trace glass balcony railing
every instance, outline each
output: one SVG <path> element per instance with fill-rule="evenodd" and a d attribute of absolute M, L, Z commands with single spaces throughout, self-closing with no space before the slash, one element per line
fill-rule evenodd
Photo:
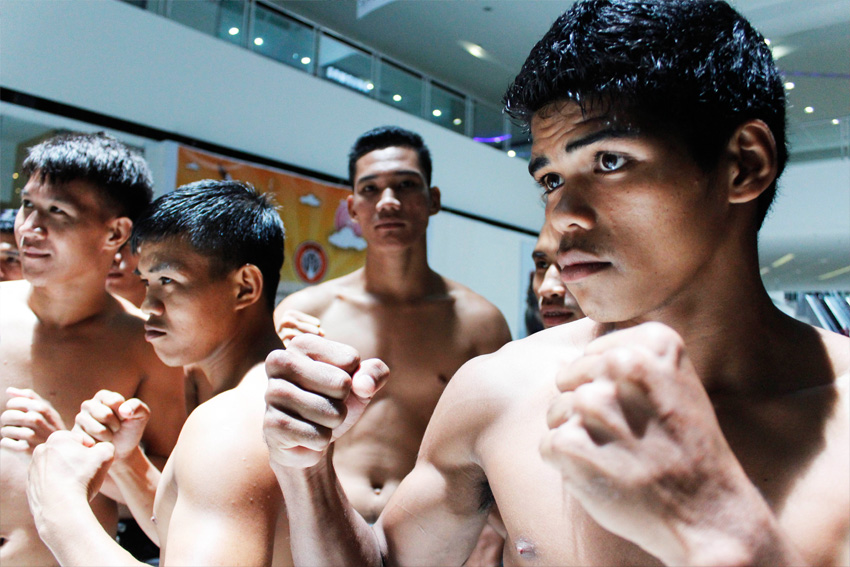
<path fill-rule="evenodd" d="M 478 141 L 513 156 L 528 157 L 528 136 L 510 122 L 500 109 L 489 105 L 389 59 L 378 53 L 311 24 L 261 0 L 120 0 L 136 6 L 319 77 Z"/>

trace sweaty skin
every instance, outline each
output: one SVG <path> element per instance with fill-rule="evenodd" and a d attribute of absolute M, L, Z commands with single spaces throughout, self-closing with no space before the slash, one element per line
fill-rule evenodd
<path fill-rule="evenodd" d="M 23 190 L 24 205 L 16 222 L 16 231 L 22 239 L 21 253 L 25 280 L 0 283 L 0 404 L 3 411 L 3 439 L 0 443 L 0 555 L 1 565 L 56 565 L 55 560 L 39 538 L 25 498 L 26 476 L 32 449 L 56 429 L 72 427 L 81 403 L 102 389 L 113 389 L 128 398 L 137 397 L 145 401 L 158 417 L 142 439 L 147 454 L 161 466 L 174 445 L 185 415 L 182 371 L 165 367 L 144 339 L 144 316 L 134 307 L 107 294 L 103 284 L 112 256 L 129 233 L 109 232 L 116 227 L 103 220 L 94 188 L 78 180 L 65 187 L 35 181 L 35 175 Z M 114 532 L 116 524 L 116 503 L 101 494 L 91 504 L 107 531 Z M 54 208 L 54 203 L 61 203 L 62 217 Z"/>
<path fill-rule="evenodd" d="M 850 339 L 797 322 L 774 307 L 759 278 L 753 223 L 756 198 L 775 178 L 775 147 L 768 128 L 760 121 L 745 122 L 733 133 L 715 174 L 707 176 L 674 141 L 619 128 L 609 117 L 582 113 L 575 104 L 565 103 L 534 115 L 531 171 L 547 195 L 547 220 L 562 237 L 558 257 L 564 279 L 588 315 L 584 320 L 538 333 L 464 365 L 446 388 L 429 423 L 415 468 L 401 483 L 374 527 L 355 514 L 337 482 L 329 447 L 352 424 L 315 418 L 332 432 L 317 440 L 305 420 L 290 421 L 309 400 L 307 392 L 324 392 L 348 406 L 362 388 L 355 377 L 349 389 L 328 390 L 327 363 L 346 371 L 343 346 L 318 339 L 269 356 L 265 432 L 275 472 L 288 499 L 295 564 L 422 565 L 463 565 L 484 520 L 478 510 L 494 498 L 507 530 L 504 565 L 847 565 L 850 554 Z M 304 388 L 304 395 L 291 395 L 292 383 Z M 313 362 L 289 363 L 303 354 Z"/>
<path fill-rule="evenodd" d="M 353 194 L 349 199 L 350 216 L 360 224 L 368 244 L 366 266 L 346 276 L 301 291 L 286 298 L 275 310 L 279 333 L 287 332 L 281 325 L 288 310 L 298 310 L 318 318 L 323 336 L 355 347 L 363 358 L 381 358 L 391 369 L 393 380 L 373 401 L 355 428 L 335 445 L 334 459 L 342 484 L 355 508 L 370 521 L 375 521 L 399 482 L 414 466 L 419 445 L 432 412 L 450 377 L 470 358 L 494 351 L 511 338 L 503 317 L 495 307 L 473 291 L 430 270 L 425 259 L 425 233 L 428 217 L 439 210 L 438 188 L 426 188 L 415 151 L 408 148 L 392 147 L 371 152 L 358 159 Z"/>

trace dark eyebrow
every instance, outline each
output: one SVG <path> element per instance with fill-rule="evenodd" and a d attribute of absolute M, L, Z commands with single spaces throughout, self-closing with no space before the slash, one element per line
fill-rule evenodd
<path fill-rule="evenodd" d="M 64 198 L 61 196 L 50 196 L 47 200 L 60 203 L 65 205 L 72 206 L 76 206 L 76 203 L 72 200 L 68 198 Z M 22 198 L 26 197 L 30 197 L 30 192 L 24 189 L 20 194 Z"/>
<path fill-rule="evenodd" d="M 164 260 L 153 266 L 147 271 L 152 274 L 157 273 L 163 271 L 167 271 L 182 272 L 184 269 L 184 265 L 178 262 L 168 260 Z M 138 267 L 135 272 L 140 275 Z"/>
<path fill-rule="evenodd" d="M 397 170 L 391 172 L 379 174 L 370 175 L 359 178 L 355 181 L 355 185 L 359 185 L 364 182 L 372 181 L 383 175 L 394 176 L 413 176 L 418 178 L 424 182 L 424 176 L 421 172 L 414 170 Z"/>
<path fill-rule="evenodd" d="M 604 139 L 619 138 L 633 138 L 639 135 L 640 131 L 634 127 L 613 126 L 591 133 L 581 138 L 572 141 L 566 145 L 564 149 L 565 153 L 570 153 Z M 540 169 L 549 164 L 549 159 L 544 156 L 538 156 L 530 161 L 528 167 L 529 173 L 533 176 Z"/>

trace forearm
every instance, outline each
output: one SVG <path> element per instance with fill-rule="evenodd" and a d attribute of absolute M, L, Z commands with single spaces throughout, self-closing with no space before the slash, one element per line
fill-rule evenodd
<path fill-rule="evenodd" d="M 290 535 L 293 560 L 295 565 L 345 565 L 382 566 L 382 551 L 377 534 L 351 506 L 339 483 L 329 455 L 325 460 L 311 469 L 292 469 L 273 466 L 284 496 L 290 527 Z"/>
<path fill-rule="evenodd" d="M 125 550 L 104 530 L 84 498 L 75 501 L 65 498 L 57 498 L 53 503 L 34 516 L 39 535 L 62 566 L 108 567 L 145 566 Z"/>
<path fill-rule="evenodd" d="M 112 464 L 109 471 L 109 478 L 121 493 L 123 502 L 127 505 L 136 521 L 146 534 L 155 544 L 159 545 L 159 535 L 152 519 L 155 495 L 161 474 L 159 470 L 145 455 L 138 446 L 128 457 Z M 112 496 L 102 489 L 107 496 Z"/>
<path fill-rule="evenodd" d="M 740 498 L 730 502 L 725 512 L 719 512 L 711 523 L 715 528 L 694 528 L 685 539 L 687 558 L 683 563 L 695 566 L 753 567 L 758 566 L 773 567 L 790 566 L 799 567 L 807 564 L 782 530 L 772 511 L 755 488 L 751 486 L 750 498 Z M 749 506 L 744 504 L 749 500 Z"/>

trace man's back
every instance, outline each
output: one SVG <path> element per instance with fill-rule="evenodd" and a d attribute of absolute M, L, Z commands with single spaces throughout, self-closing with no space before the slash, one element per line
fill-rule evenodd
<path fill-rule="evenodd" d="M 102 389 L 114 390 L 127 397 L 139 397 L 148 403 L 157 416 L 145 438 L 148 455 L 166 457 L 173 446 L 185 415 L 182 371 L 164 367 L 144 339 L 143 319 L 137 313 L 127 311 L 125 305 L 107 295 L 107 307 L 99 314 L 70 326 L 58 327 L 42 324 L 26 303 L 31 287 L 27 281 L 0 284 L 0 310 L 3 314 L 0 330 L 0 403 L 4 409 L 11 396 L 5 390 L 10 387 L 33 390 L 53 406 L 67 427 L 71 427 L 82 402 Z M 3 511 L 0 534 L 4 539 L 0 552 L 3 565 L 54 563 L 53 557 L 39 539 L 26 500 L 25 489 L 29 452 L 16 451 L 3 447 L 0 507 Z M 115 504 L 100 494 L 91 505 L 107 529 L 114 529 L 116 518 Z"/>
<path fill-rule="evenodd" d="M 365 291 L 362 269 L 351 274 L 301 291 L 285 299 L 277 309 L 278 320 L 287 309 L 299 310 L 320 319 L 322 329 L 328 338 L 354 347 L 366 358 L 380 358 L 390 367 L 393 378 L 374 400 L 353 430 L 336 444 L 334 458 L 341 481 L 353 505 L 366 518 L 374 521 L 400 481 L 413 467 L 422 437 L 433 410 L 448 381 L 462 364 L 473 357 L 494 351 L 510 339 L 503 317 L 493 305 L 467 288 L 431 272 L 433 293 L 421 299 L 406 301 L 383 300 Z"/>

